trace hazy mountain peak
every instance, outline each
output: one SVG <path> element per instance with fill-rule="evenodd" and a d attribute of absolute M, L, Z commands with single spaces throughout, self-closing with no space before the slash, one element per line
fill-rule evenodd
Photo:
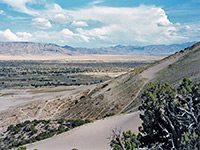
<path fill-rule="evenodd" d="M 110 47 L 92 48 L 75 48 L 68 45 L 62 46 L 62 47 L 53 43 L 43 43 L 23 42 L 0 42 L 0 55 L 17 56 L 55 56 L 59 55 L 60 56 L 73 55 L 94 54 L 115 55 L 149 55 L 162 56 L 166 56 L 171 54 L 177 51 L 179 51 L 185 48 L 195 43 L 193 42 L 185 43 L 181 44 L 163 45 L 159 45 L 139 46 L 130 46 L 118 45 Z"/>

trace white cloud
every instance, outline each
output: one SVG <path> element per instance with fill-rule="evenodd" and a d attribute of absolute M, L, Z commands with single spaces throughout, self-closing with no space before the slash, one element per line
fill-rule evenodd
<path fill-rule="evenodd" d="M 166 26 L 164 27 L 168 27 L 172 25 L 173 25 L 173 23 L 169 21 L 165 12 L 163 9 L 160 8 L 156 11 L 158 11 L 159 14 L 160 12 L 160 17 L 157 22 L 157 25 L 161 27 Z"/>
<path fill-rule="evenodd" d="M 18 32 L 15 34 L 19 37 L 17 38 L 20 38 L 21 41 L 31 41 L 32 37 L 32 34 L 31 34 L 27 32 Z"/>
<path fill-rule="evenodd" d="M 55 34 L 59 35 L 56 37 L 62 37 L 60 38 L 64 37 L 66 40 L 66 37 L 69 41 L 69 39 L 74 42 L 84 42 L 82 41 L 87 42 L 89 42 L 89 37 L 87 37 L 87 36 L 75 33 L 68 29 L 63 29 L 63 30 Z M 63 40 L 62 40 L 63 42 L 65 41 Z"/>
<path fill-rule="evenodd" d="M 67 36 L 71 36 L 75 35 L 73 32 L 68 29 L 64 29 L 60 32 L 63 34 Z"/>
<path fill-rule="evenodd" d="M 14 10 L 20 12 L 26 13 L 30 15 L 39 15 L 37 11 L 27 8 L 27 3 L 32 3 L 36 0 L 16 0 L 18 1 L 12 0 L 2 0 L 2 2 L 7 4 L 13 7 Z"/>
<path fill-rule="evenodd" d="M 9 40 L 14 41 L 20 41 L 20 40 L 15 34 L 10 31 L 10 29 L 6 29 L 5 31 L 0 31 L 0 35 L 1 39 Z"/>
<path fill-rule="evenodd" d="M 101 28 L 96 28 L 89 30 L 85 30 L 81 28 L 77 28 L 76 32 L 77 31 L 80 35 L 83 35 L 90 38 L 90 39 L 97 40 L 99 39 L 104 40 L 113 40 L 113 37 L 110 37 L 117 32 L 121 32 L 118 30 L 121 30 L 120 27 L 119 27 L 116 25 L 111 25 L 109 26 L 105 26 Z"/>
<path fill-rule="evenodd" d="M 177 26 L 168 20 L 167 16 L 165 12 L 162 8 L 154 6 L 146 6 L 142 5 L 142 6 L 130 8 L 124 7 L 125 8 L 105 7 L 100 7 L 94 6 L 96 7 L 87 8 L 76 11 L 71 12 L 71 14 L 75 20 L 80 20 L 87 21 L 91 20 L 99 22 L 104 26 L 97 28 L 93 28 L 89 30 L 87 29 L 76 29 L 80 34 L 88 37 L 91 39 L 97 39 L 106 40 L 106 42 L 123 44 L 143 44 L 141 45 L 150 44 L 161 44 L 166 43 L 166 44 L 174 42 L 174 40 L 179 41 L 177 40 L 182 40 L 182 37 L 177 34 L 173 34 L 177 31 Z"/>
<path fill-rule="evenodd" d="M 0 15 L 6 15 L 6 13 L 2 10 L 0 10 Z"/>
<path fill-rule="evenodd" d="M 70 11 L 63 9 L 59 5 L 54 3 L 55 4 L 47 4 L 44 10 L 40 10 L 38 11 L 40 15 L 37 17 L 42 17 L 47 19 L 53 22 L 59 23 L 61 24 L 65 24 L 69 23 L 73 21 L 73 19 L 70 14 Z"/>
<path fill-rule="evenodd" d="M 52 27 L 51 23 L 46 19 L 44 18 L 36 18 L 32 19 L 32 24 L 38 28 L 43 29 L 48 29 Z"/>
<path fill-rule="evenodd" d="M 92 1 L 94 2 L 89 3 L 89 5 L 96 5 L 104 2 L 105 1 L 98 0 L 96 1 Z"/>
<path fill-rule="evenodd" d="M 29 41 L 32 36 L 30 33 L 24 32 L 17 32 L 16 34 L 10 31 L 12 30 L 8 29 L 4 30 L 6 31 L 0 31 L 0 40 L 3 41 Z"/>
<path fill-rule="evenodd" d="M 32 19 L 32 24 L 41 29 L 47 29 L 52 28 L 56 30 L 52 31 L 44 32 L 39 31 L 37 32 L 44 35 L 35 35 L 36 32 L 32 33 L 32 39 L 38 42 L 37 38 L 43 41 L 48 42 L 56 42 L 57 44 L 68 43 L 71 45 L 71 43 L 76 44 L 87 42 L 92 46 L 94 45 L 107 43 L 111 45 L 114 44 L 144 45 L 151 44 L 167 44 L 183 42 L 192 39 L 197 38 L 200 31 L 196 29 L 192 29 L 192 25 L 188 26 L 178 23 L 174 23 L 169 20 L 167 15 L 165 11 L 160 7 L 154 6 L 150 6 L 142 5 L 138 7 L 107 7 L 96 5 L 104 2 L 100 0 L 92 2 L 86 7 L 80 9 L 76 9 L 72 10 L 64 9 L 59 5 L 54 3 L 46 3 L 45 9 L 40 9 L 36 10 L 29 8 L 27 4 L 35 2 L 39 2 L 39 0 L 18 0 L 17 4 L 14 0 L 1 0 L 11 6 L 17 11 L 25 13 L 31 15 L 36 19 Z M 53 23 L 53 27 L 51 23 Z"/>
<path fill-rule="evenodd" d="M 138 7 L 106 7 L 94 6 L 87 8 L 76 10 L 70 10 L 62 9 L 58 4 L 48 5 L 47 9 L 40 14 L 49 14 L 49 16 L 44 16 L 52 21 L 69 23 L 71 20 L 71 27 L 89 27 L 89 29 L 82 29 L 79 31 L 80 28 L 75 31 L 77 31 L 76 35 L 87 37 L 87 40 L 94 42 L 100 40 L 106 40 L 106 42 L 124 44 L 158 44 L 174 42 L 173 41 L 175 38 L 178 42 L 178 39 L 183 39 L 176 34 L 175 35 L 176 29 L 176 25 L 169 21 L 165 12 L 162 8 L 154 6 L 147 6 L 143 5 Z M 102 27 L 89 26 L 86 22 L 92 22 L 98 22 Z"/>
<path fill-rule="evenodd" d="M 67 21 L 67 19 L 65 15 L 63 14 L 56 14 L 52 16 L 51 15 L 51 20 L 55 22 L 62 23 L 60 24 L 65 24 Z"/>
<path fill-rule="evenodd" d="M 86 22 L 82 21 L 73 21 L 71 25 L 77 27 L 88 27 L 88 24 Z"/>

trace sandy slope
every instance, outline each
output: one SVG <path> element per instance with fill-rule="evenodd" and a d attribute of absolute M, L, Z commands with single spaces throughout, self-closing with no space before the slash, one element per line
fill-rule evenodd
<path fill-rule="evenodd" d="M 133 100 L 128 103 L 127 106 L 124 107 L 119 113 L 120 113 L 127 109 L 135 99 L 139 96 L 145 85 L 151 81 L 151 80 L 155 78 L 157 73 L 162 70 L 166 68 L 170 65 L 174 63 L 180 59 L 181 57 L 185 55 L 186 54 L 179 54 L 178 56 L 171 58 L 155 65 L 156 66 L 153 66 L 143 71 L 140 75 L 141 78 L 145 79 L 144 83 L 143 84 L 137 92 L 134 97 Z M 127 111 L 127 112 L 131 112 L 131 111 L 136 109 L 134 106 L 133 108 Z"/>
<path fill-rule="evenodd" d="M 141 123 L 141 121 L 139 118 L 139 112 L 134 112 L 136 113 L 127 114 L 113 117 L 105 120 L 101 120 L 97 121 L 96 122 L 89 125 L 84 126 L 77 129 L 53 138 L 49 139 L 45 141 L 39 142 L 28 147 L 28 149 L 32 149 L 37 148 L 40 150 L 69 150 L 73 148 L 77 148 L 81 150 L 105 150 L 109 149 L 109 143 L 108 145 L 109 140 L 107 139 L 110 135 L 111 134 L 111 130 L 115 128 L 116 126 L 118 127 L 122 127 L 125 131 L 130 129 L 131 130 L 135 132 L 137 132 L 137 130 Z M 172 64 L 182 57 L 185 54 L 181 54 L 177 56 L 159 63 L 154 66 L 149 68 L 140 74 L 140 78 L 146 79 L 145 81 L 133 99 L 133 101 L 137 98 L 139 94 L 145 85 L 155 77 L 156 73 Z M 131 102 L 127 105 L 127 107 L 129 106 Z"/>
<path fill-rule="evenodd" d="M 135 133 L 138 132 L 138 126 L 140 126 L 141 122 L 139 118 L 139 112 L 134 112 L 136 113 L 125 114 L 108 118 L 103 120 L 99 120 L 93 123 L 80 127 L 68 132 L 52 138 L 32 144 L 28 146 L 28 150 L 34 150 L 32 149 L 36 148 L 39 150 L 70 150 L 73 148 L 77 148 L 80 150 L 106 150 L 110 149 L 109 144 L 109 138 L 111 134 L 112 129 L 116 127 L 121 128 L 125 131 L 130 130 L 134 131 Z"/>
<path fill-rule="evenodd" d="M 94 89 L 92 88 L 96 86 L 95 85 L 91 85 L 89 86 L 75 86 L 65 87 L 67 86 L 51 88 L 52 87 L 44 87 L 36 89 L 15 89 L 17 88 L 9 89 L 4 89 L 0 90 L 0 112 L 13 108 L 20 106 L 24 106 L 26 104 L 36 101 L 41 101 L 59 98 L 70 97 L 74 96 L 77 91 L 81 91 L 87 89 Z"/>

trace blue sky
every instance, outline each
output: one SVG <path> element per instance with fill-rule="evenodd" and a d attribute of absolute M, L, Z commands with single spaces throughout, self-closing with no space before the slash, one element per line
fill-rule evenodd
<path fill-rule="evenodd" d="M 199 41 L 200 37 L 200 0 L 184 0 L 180 1 L 172 0 L 102 0 L 93 1 L 89 0 L 75 0 L 71 1 L 67 0 L 0 0 L 0 41 L 25 41 L 36 42 L 55 43 L 59 45 L 68 45 L 76 47 L 98 47 L 118 45 L 141 45 L 182 43 L 192 41 Z"/>

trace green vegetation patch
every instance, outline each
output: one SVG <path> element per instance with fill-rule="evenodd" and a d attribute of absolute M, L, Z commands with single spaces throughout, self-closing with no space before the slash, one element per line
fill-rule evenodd
<path fill-rule="evenodd" d="M 130 131 L 126 132 L 122 132 L 119 130 L 113 130 L 111 137 L 110 145 L 113 150 L 125 150 L 140 149 L 163 150 L 167 150 L 171 149 L 176 150 L 200 150 L 200 129 L 199 131 L 200 123 L 200 84 L 193 82 L 186 78 L 185 78 L 179 86 L 178 88 L 172 88 L 168 83 L 162 84 L 161 83 L 157 84 L 149 83 L 147 90 L 144 91 L 142 95 L 142 103 L 138 110 L 144 112 L 139 116 L 143 122 L 139 130 L 140 131 L 137 136 Z"/>
<path fill-rule="evenodd" d="M 69 130 L 87 123 L 92 122 L 88 120 L 72 120 L 60 119 L 58 120 L 41 120 L 25 121 L 25 122 L 14 125 L 10 125 L 7 129 L 8 130 L 4 133 L 5 137 L 0 139 L 0 150 L 5 150 L 18 147 L 26 144 L 31 143 L 45 139 L 51 137 L 55 135 L 61 134 L 61 133 L 69 131 Z"/>
<path fill-rule="evenodd" d="M 103 62 L 99 63 L 72 63 L 64 62 L 42 61 L 0 61 L 0 88 L 19 87 L 35 87 L 33 88 L 44 87 L 70 86 L 74 85 L 76 86 L 83 85 L 87 85 L 99 83 L 110 79 L 111 77 L 104 75 L 103 76 L 87 75 L 84 73 L 97 73 L 101 72 L 105 73 L 126 72 L 130 71 L 131 69 L 140 66 L 148 64 L 144 62 L 132 62 L 120 63 L 122 62 L 116 63 L 107 63 Z"/>

